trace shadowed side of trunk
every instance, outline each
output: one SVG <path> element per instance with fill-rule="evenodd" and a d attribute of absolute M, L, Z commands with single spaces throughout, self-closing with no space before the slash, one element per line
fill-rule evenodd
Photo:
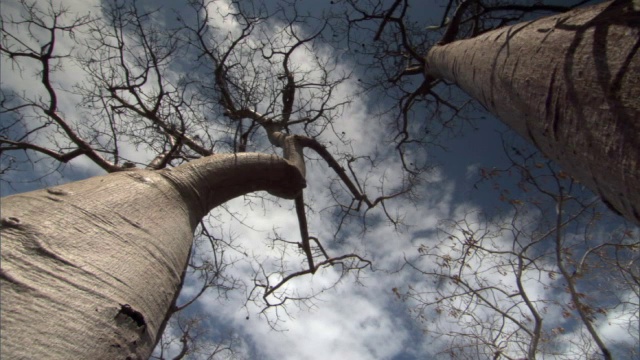
<path fill-rule="evenodd" d="M 640 12 L 633 9 L 632 2 L 617 0 L 489 32 L 474 38 L 432 48 L 426 58 L 426 75 L 452 81 L 524 137 L 533 143 L 547 156 L 555 160 L 574 178 L 598 194 L 615 211 L 640 225 L 640 100 Z"/>

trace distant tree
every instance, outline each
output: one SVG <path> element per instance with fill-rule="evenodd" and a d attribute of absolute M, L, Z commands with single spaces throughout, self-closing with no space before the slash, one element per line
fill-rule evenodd
<path fill-rule="evenodd" d="M 241 347 L 240 340 L 236 335 L 231 334 L 223 337 L 222 341 L 212 342 L 212 330 L 205 325 L 204 320 L 201 316 L 195 316 L 187 317 L 180 313 L 178 315 L 171 318 L 168 329 L 173 331 L 165 331 L 158 343 L 157 350 L 149 359 L 167 360 L 166 359 L 176 360 L 194 358 L 200 357 L 208 359 L 231 359 L 242 358 L 238 351 Z"/>
<path fill-rule="evenodd" d="M 441 132 L 434 124 L 422 125 L 411 119 L 411 110 L 414 104 L 421 101 L 431 105 L 432 121 L 445 129 L 451 125 L 443 113 L 457 115 L 462 108 L 449 101 L 442 84 L 455 84 L 550 158 L 558 162 L 566 172 L 599 195 L 610 208 L 635 223 L 640 224 L 640 115 L 640 87 L 635 80 L 640 76 L 640 57 L 637 53 L 637 40 L 640 36 L 640 13 L 635 2 L 628 0 L 609 1 L 596 5 L 575 8 L 534 2 L 508 2 L 488 0 L 445 1 L 446 10 L 441 23 L 434 26 L 418 22 L 410 9 L 418 4 L 408 0 L 382 1 L 346 1 L 352 10 L 349 19 L 350 28 L 358 33 L 369 30 L 368 41 L 360 35 L 352 45 L 357 52 L 372 55 L 373 63 L 382 74 L 383 81 L 372 84 L 388 89 L 399 89 L 398 147 L 409 147 L 425 138 L 432 138 Z M 562 12 L 557 15 L 529 21 L 533 13 Z M 416 87 L 414 81 L 403 79 L 413 76 L 422 76 L 422 83 Z M 427 131 L 414 131 L 422 127 Z"/>
<path fill-rule="evenodd" d="M 393 289 L 396 296 L 410 304 L 413 313 L 437 346 L 437 351 L 456 359 L 531 359 L 552 357 L 560 359 L 637 358 L 640 340 L 637 311 L 640 297 L 640 238 L 637 227 L 611 226 L 611 217 L 596 198 L 584 192 L 565 172 L 558 170 L 552 162 L 524 149 L 508 146 L 506 150 L 512 162 L 509 167 L 502 169 L 482 169 L 479 187 L 490 187 L 511 211 L 496 215 L 468 210 L 457 218 L 441 221 L 437 243 L 425 243 L 418 248 L 419 258 L 408 262 L 408 266 L 429 278 L 426 285 L 414 284 L 404 289 Z M 505 187 L 504 177 L 514 177 L 522 192 L 517 193 Z M 604 336 L 606 326 L 628 334 L 628 338 Z"/>

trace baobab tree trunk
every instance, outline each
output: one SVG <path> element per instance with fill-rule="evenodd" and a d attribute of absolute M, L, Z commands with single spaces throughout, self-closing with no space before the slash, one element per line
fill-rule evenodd
<path fill-rule="evenodd" d="M 1 288 L 1 354 L 8 359 L 146 359 L 151 353 L 181 286 L 183 272 L 186 268 L 194 231 L 200 219 L 213 208 L 232 198 L 254 191 L 265 190 L 282 197 L 293 199 L 302 191 L 305 181 L 299 170 L 289 162 L 279 157 L 261 154 L 213 155 L 172 169 L 156 171 L 141 170 L 116 173 L 55 187 L 2 198 Z"/>
<path fill-rule="evenodd" d="M 616 0 L 537 20 L 495 30 L 473 38 L 433 47 L 426 57 L 426 75 L 452 82 L 476 99 L 508 125 L 534 144 L 548 157 L 556 160 L 567 173 L 602 197 L 605 203 L 631 221 L 640 224 L 640 53 L 640 13 L 629 0 Z"/>

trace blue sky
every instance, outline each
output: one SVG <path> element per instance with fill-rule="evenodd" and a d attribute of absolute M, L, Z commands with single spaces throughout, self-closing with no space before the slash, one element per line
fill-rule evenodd
<path fill-rule="evenodd" d="M 215 292 L 207 292 L 186 313 L 204 315 L 204 325 L 210 332 L 203 342 L 213 344 L 221 338 L 235 335 L 238 358 L 269 359 L 410 359 L 439 358 L 449 339 L 445 336 L 434 336 L 433 327 L 420 321 L 420 315 L 435 316 L 432 308 L 423 313 L 410 312 L 421 304 L 413 297 L 401 301 L 391 290 L 425 292 L 441 287 L 432 278 L 404 266 L 407 259 L 426 271 L 433 263 L 423 263 L 417 250 L 427 244 L 435 252 L 442 239 L 443 220 L 470 219 L 471 227 L 495 234 L 495 247 L 508 249 L 514 241 L 513 234 L 500 232 L 495 226 L 486 225 L 480 212 L 487 212 L 489 219 L 505 223 L 518 211 L 498 199 L 500 195 L 488 180 L 474 188 L 482 168 L 506 168 L 509 163 L 504 153 L 502 137 L 519 144 L 517 138 L 500 122 L 487 114 L 472 112 L 479 119 L 460 136 L 442 139 L 445 148 L 433 147 L 413 155 L 416 161 L 427 161 L 435 167 L 416 191 L 416 202 L 390 201 L 389 207 L 404 220 L 405 225 L 395 228 L 385 221 L 380 209 L 371 210 L 366 233 L 357 221 L 347 223 L 337 239 L 333 240 L 335 227 L 326 166 L 317 162 L 309 162 L 306 199 L 313 210 L 309 218 L 310 232 L 323 241 L 332 254 L 355 252 L 373 260 L 376 271 L 365 271 L 357 279 L 351 276 L 341 278 L 338 269 L 327 268 L 287 284 L 288 294 L 318 295 L 309 301 L 293 302 L 285 308 L 275 308 L 262 312 L 263 303 L 247 302 L 252 278 L 258 270 L 277 273 L 281 252 L 268 240 L 276 234 L 293 242 L 299 236 L 293 205 L 284 201 L 266 201 L 253 197 L 235 199 L 212 213 L 210 231 L 220 238 L 233 243 L 236 250 L 227 249 L 224 256 L 235 265 L 227 273 L 246 285 L 221 297 Z M 370 198 L 379 195 L 379 186 L 392 187 L 402 184 L 397 158 L 386 157 L 388 135 L 383 124 L 390 119 L 376 116 L 375 106 L 380 100 L 366 94 L 356 98 L 339 114 L 334 124 L 337 135 L 344 131 L 351 139 L 350 147 L 342 147 L 330 133 L 321 137 L 335 151 L 353 151 L 355 156 L 381 152 L 380 166 L 375 168 L 359 167 L 368 177 Z M 86 159 L 78 159 L 58 169 L 45 160 L 38 160 L 34 166 L 5 176 L 13 187 L 1 182 L 1 196 L 101 174 L 100 170 Z M 532 272 L 527 283 L 529 293 L 547 307 L 550 327 L 569 329 L 559 336 L 566 346 L 555 345 L 560 354 L 571 356 L 578 346 L 592 345 L 571 319 L 562 320 L 562 306 L 567 304 L 566 295 L 556 290 L 563 286 L 557 279 L 535 279 L 539 274 Z M 616 325 L 616 319 L 638 319 L 637 310 L 614 306 L 606 316 L 600 316 L 596 323 L 611 344 L 620 347 L 637 345 L 638 322 L 628 330 Z M 338 68 L 353 72 L 354 76 L 339 89 L 339 96 L 349 96 L 358 89 L 357 79 L 368 76 L 367 69 L 360 68 L 341 50 L 319 44 L 314 50 L 337 61 Z M 41 92 L 32 77 L 33 71 L 27 64 L 21 75 L 2 57 L 2 90 Z M 70 62 L 56 79 L 60 87 L 66 89 L 83 80 L 82 70 Z M 440 18 L 440 7 L 416 1 L 411 14 L 417 19 Z M 74 12 L 99 14 L 98 2 L 63 0 Z M 72 121 L 84 121 L 76 112 L 77 97 L 67 94 L 62 103 L 63 109 Z M 143 163 L 153 156 L 145 149 L 131 146 L 122 150 L 131 160 Z M 305 259 L 287 249 L 284 265 L 289 272 L 299 270 Z M 301 0 L 301 9 L 317 14 L 326 7 L 328 1 Z M 618 219 L 608 218 L 607 228 L 591 229 L 603 239 L 614 234 Z M 189 278 L 179 303 L 188 300 L 198 289 L 198 279 Z M 436 325 L 444 332 L 461 331 L 459 323 L 446 320 Z M 169 10 L 176 4 L 168 1 L 140 1 L 141 7 L 151 4 Z M 488 274 L 502 285 L 511 286 L 512 277 L 496 273 Z M 17 14 L 16 1 L 4 1 L 2 14 Z M 232 32 L 237 25 L 220 17 L 215 20 L 221 29 Z M 496 181 L 515 192 L 514 177 L 503 177 Z M 218 0 L 210 6 L 222 12 L 234 6 Z M 274 151 L 261 141 L 253 145 L 253 151 Z M 303 67 L 313 53 L 301 52 L 297 60 Z M 526 221 L 542 215 L 533 210 L 521 217 Z M 479 269 L 498 258 L 489 258 L 474 264 Z M 616 296 L 624 298 L 630 291 L 612 289 Z M 173 21 L 174 13 L 163 13 L 165 21 Z M 462 229 L 448 228 L 454 236 L 462 234 Z M 477 309 L 476 315 L 490 317 L 490 313 Z M 580 229 L 576 228 L 569 235 L 576 238 Z M 275 20 L 266 29 L 279 27 Z M 455 98 L 463 99 L 465 95 L 456 93 Z M 416 117 L 426 116 L 418 110 Z M 425 327 L 433 332 L 424 334 Z"/>

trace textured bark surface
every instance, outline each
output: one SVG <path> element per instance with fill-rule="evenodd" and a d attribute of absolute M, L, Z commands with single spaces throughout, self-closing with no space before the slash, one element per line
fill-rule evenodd
<path fill-rule="evenodd" d="M 2 198 L 1 261 L 0 353 L 8 359 L 145 359 L 150 355 L 181 285 L 182 274 L 187 264 L 194 230 L 199 220 L 214 207 L 237 196 L 259 190 L 266 190 L 287 198 L 295 198 L 305 185 L 304 179 L 297 168 L 280 157 L 256 154 L 214 156 L 197 160 L 171 170 L 153 171 L 142 170 L 116 173 L 47 189 Z M 126 303 L 131 309 L 122 309 Z"/>
<path fill-rule="evenodd" d="M 634 11 L 631 0 L 608 2 L 558 15 L 499 29 L 474 38 L 432 48 L 426 58 L 428 75 L 454 82 L 507 124 L 538 147 L 545 155 L 557 161 L 567 173 L 602 197 L 607 204 L 628 219 L 640 224 L 640 102 L 640 11 Z"/>

